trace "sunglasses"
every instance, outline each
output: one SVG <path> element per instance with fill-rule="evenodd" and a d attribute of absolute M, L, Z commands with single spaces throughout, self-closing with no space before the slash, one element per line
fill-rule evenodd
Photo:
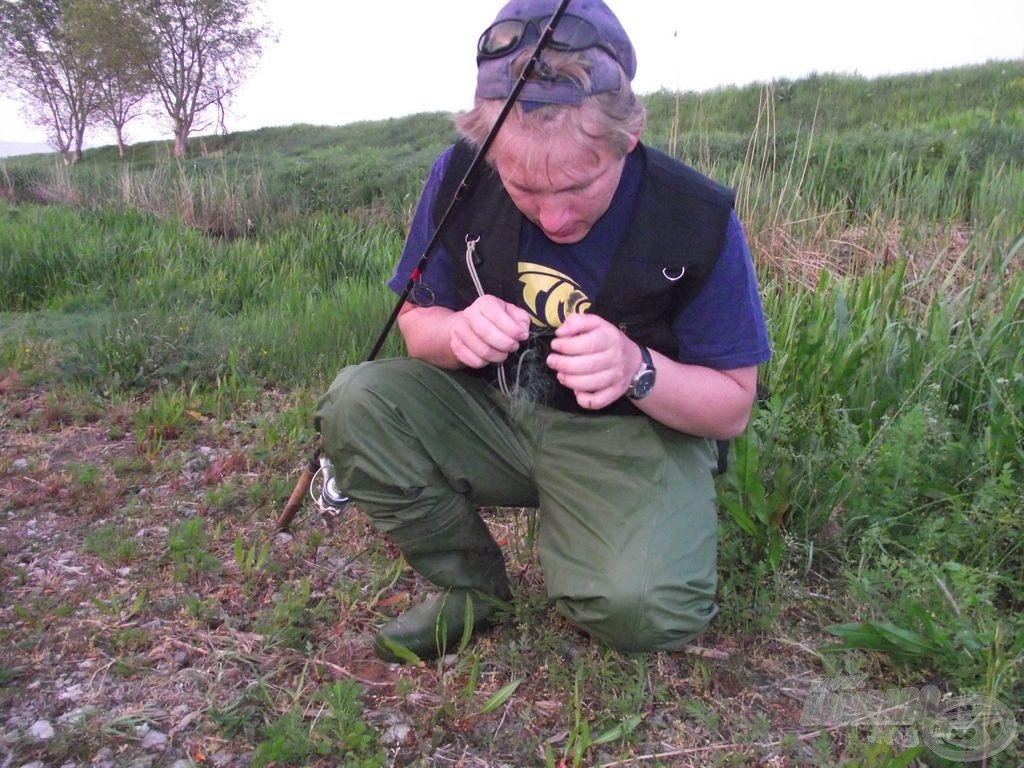
<path fill-rule="evenodd" d="M 551 16 L 540 16 L 532 19 L 510 19 L 496 22 L 486 29 L 479 39 L 477 49 L 477 60 L 500 58 L 505 56 L 521 47 L 531 26 L 536 30 L 539 39 Z M 548 43 L 551 49 L 561 51 L 578 51 L 593 47 L 598 47 L 605 51 L 621 65 L 618 56 L 612 47 L 602 40 L 598 29 L 589 21 L 581 17 L 566 13 L 559 21 Z"/>

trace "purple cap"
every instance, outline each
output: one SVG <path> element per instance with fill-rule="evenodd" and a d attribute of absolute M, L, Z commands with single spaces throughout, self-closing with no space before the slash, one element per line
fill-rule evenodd
<path fill-rule="evenodd" d="M 619 20 L 602 0 L 570 0 L 564 15 L 583 18 L 596 28 L 601 43 L 616 53 L 614 57 L 603 47 L 588 47 L 582 53 L 590 61 L 591 88 L 585 93 L 577 83 L 563 79 L 549 80 L 539 77 L 536 69 L 520 93 L 520 100 L 537 104 L 579 104 L 588 95 L 619 90 L 622 84 L 619 64 L 630 81 L 636 74 L 636 58 L 634 48 Z M 543 29 L 544 21 L 529 26 L 523 43 L 504 57 L 491 59 L 479 58 L 476 97 L 486 99 L 504 99 L 509 96 L 517 79 L 512 72 L 512 64 L 521 53 L 534 47 Z M 558 5 L 557 0 L 510 0 L 493 21 L 547 19 L 554 15 Z"/>

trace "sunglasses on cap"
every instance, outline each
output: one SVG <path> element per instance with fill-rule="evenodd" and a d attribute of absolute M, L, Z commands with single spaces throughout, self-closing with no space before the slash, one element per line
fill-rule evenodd
<path fill-rule="evenodd" d="M 527 36 L 528 29 L 533 26 L 539 38 L 551 17 L 546 15 L 530 19 L 509 19 L 496 22 L 486 29 L 479 38 L 477 49 L 477 60 L 501 58 L 519 49 Z M 593 47 L 598 47 L 605 51 L 621 65 L 618 56 L 612 47 L 602 40 L 599 31 L 591 22 L 581 17 L 566 13 L 559 21 L 547 45 L 551 49 L 561 51 L 578 51 Z"/>

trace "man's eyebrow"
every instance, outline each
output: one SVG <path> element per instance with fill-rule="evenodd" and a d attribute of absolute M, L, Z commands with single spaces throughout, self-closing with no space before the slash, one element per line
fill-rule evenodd
<path fill-rule="evenodd" d="M 588 178 L 575 183 L 569 184 L 559 188 L 545 191 L 554 193 L 563 192 L 579 191 L 593 184 L 596 179 Z M 510 180 L 506 185 L 526 193 L 531 193 L 539 190 L 531 186 L 518 182 L 514 180 Z"/>

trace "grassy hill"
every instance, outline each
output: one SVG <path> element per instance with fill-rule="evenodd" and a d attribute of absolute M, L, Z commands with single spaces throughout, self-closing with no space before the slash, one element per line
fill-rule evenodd
<path fill-rule="evenodd" d="M 844 204 L 860 212 L 877 208 L 876 188 L 923 176 L 961 176 L 947 215 L 970 215 L 970 200 L 993 166 L 1024 166 L 1024 63 L 1015 60 L 927 73 L 870 79 L 845 75 L 814 75 L 801 80 L 725 88 L 703 93 L 656 93 L 645 96 L 649 120 L 644 139 L 730 184 L 741 188 L 753 161 L 776 172 L 790 163 L 800 164 L 804 185 L 824 204 Z M 446 114 L 419 114 L 406 117 L 334 127 L 303 125 L 193 138 L 191 155 L 182 167 L 187 174 L 224 173 L 234 177 L 257 173 L 271 209 L 339 212 L 383 203 L 393 208 L 408 205 L 434 156 L 456 136 Z M 148 142 L 133 146 L 127 159 L 118 158 L 113 146 L 86 151 L 83 161 L 67 177 L 66 184 L 90 187 L 88 196 L 93 206 L 117 197 L 118 190 L 105 190 L 97 196 L 97 176 L 155 175 L 168 164 L 170 142 Z M 8 160 L 4 165 L 8 195 L 28 199 L 52 172 L 52 159 L 40 156 Z"/>

